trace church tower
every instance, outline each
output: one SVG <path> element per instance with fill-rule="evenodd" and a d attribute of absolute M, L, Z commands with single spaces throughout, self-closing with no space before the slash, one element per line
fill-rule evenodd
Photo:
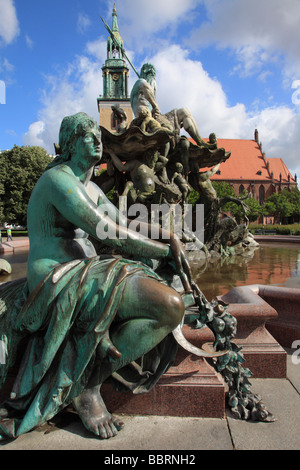
<path fill-rule="evenodd" d="M 124 55 L 124 42 L 119 32 L 117 17 L 117 12 L 114 5 L 112 16 L 112 26 L 111 30 L 115 38 L 115 40 L 110 36 L 107 42 L 107 58 L 104 65 L 102 66 L 103 86 L 103 95 L 101 95 L 97 98 L 100 121 L 100 125 L 111 131 L 116 131 L 116 124 L 113 119 L 113 113 L 111 107 L 114 105 L 119 104 L 126 114 L 129 122 L 133 119 L 133 115 L 130 103 L 130 95 L 128 83 L 129 73 L 129 67 L 126 62 Z"/>

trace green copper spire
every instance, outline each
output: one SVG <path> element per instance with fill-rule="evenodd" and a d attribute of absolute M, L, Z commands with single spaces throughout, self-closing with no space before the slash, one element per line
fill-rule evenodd
<path fill-rule="evenodd" d="M 102 67 L 103 75 L 103 96 L 101 100 L 129 100 L 128 80 L 129 68 L 126 62 L 125 57 L 124 42 L 119 32 L 116 8 L 114 4 L 112 15 L 112 25 L 111 30 L 102 18 L 101 18 L 110 34 L 110 36 L 107 41 L 107 59 Z"/>
<path fill-rule="evenodd" d="M 119 30 L 117 18 L 117 13 L 116 8 L 114 3 L 114 6 L 112 14 L 112 32 L 116 39 L 118 43 L 118 45 L 117 46 L 110 36 L 108 40 L 108 59 L 115 58 L 118 56 L 119 58 L 123 58 L 124 41 L 120 35 Z"/>
<path fill-rule="evenodd" d="M 117 18 L 117 13 L 116 8 L 114 3 L 113 13 L 112 14 L 113 19 L 112 26 L 112 30 L 115 34 L 119 33 Z"/>

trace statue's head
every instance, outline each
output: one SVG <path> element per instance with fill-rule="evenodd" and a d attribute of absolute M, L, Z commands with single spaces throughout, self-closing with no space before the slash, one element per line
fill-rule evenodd
<path fill-rule="evenodd" d="M 47 168 L 48 169 L 59 164 L 70 160 L 73 152 L 75 142 L 78 138 L 83 136 L 88 133 L 94 133 L 97 137 L 101 138 L 101 134 L 100 127 L 96 121 L 85 113 L 80 112 L 76 114 L 64 117 L 61 123 L 59 134 L 59 145 L 55 145 L 55 149 L 57 156 L 51 163 Z"/>
<path fill-rule="evenodd" d="M 148 76 L 150 79 L 150 77 L 155 79 L 156 75 L 155 67 L 152 64 L 148 63 L 144 63 L 142 67 L 140 73 L 140 78 L 142 78 L 148 81 Z"/>
<path fill-rule="evenodd" d="M 183 172 L 183 166 L 180 162 L 176 162 L 175 166 L 176 170 L 176 172 L 181 173 Z"/>
<path fill-rule="evenodd" d="M 217 141 L 217 137 L 215 133 L 211 133 L 209 136 L 209 143 L 216 143 Z"/>
<path fill-rule="evenodd" d="M 61 150 L 62 154 L 70 155 L 72 150 L 73 144 L 79 137 L 89 132 L 95 132 L 101 133 L 98 123 L 92 118 L 85 113 L 81 112 L 74 115 L 66 116 L 62 121 L 59 133 L 59 146 Z"/>
<path fill-rule="evenodd" d="M 151 112 L 149 108 L 145 106 L 140 106 L 138 109 L 139 118 L 140 117 L 144 119 L 148 117 L 152 117 L 152 116 Z"/>

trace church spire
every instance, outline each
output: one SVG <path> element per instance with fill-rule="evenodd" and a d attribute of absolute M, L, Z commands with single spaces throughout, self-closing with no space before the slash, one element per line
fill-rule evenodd
<path fill-rule="evenodd" d="M 121 36 L 120 36 L 117 18 L 117 13 L 116 8 L 114 3 L 114 6 L 112 14 L 112 31 L 117 41 L 117 44 L 113 41 L 111 37 L 108 39 L 107 48 L 108 55 L 107 58 L 109 59 L 118 57 L 122 59 L 123 57 L 124 59 L 123 54 L 124 42 Z"/>
<path fill-rule="evenodd" d="M 129 68 L 125 59 L 124 42 L 119 32 L 116 7 L 114 3 L 112 14 L 112 25 L 111 30 L 107 24 L 106 28 L 111 33 L 107 41 L 107 59 L 102 67 L 103 75 L 103 95 L 100 99 L 100 101 L 107 100 L 115 100 L 117 101 L 129 99 L 129 91 L 128 84 Z"/>
<path fill-rule="evenodd" d="M 114 3 L 114 6 L 112 16 L 113 20 L 112 25 L 112 30 L 115 34 L 119 34 L 119 31 L 117 19 L 117 11 Z"/>
<path fill-rule="evenodd" d="M 125 59 L 131 64 L 125 53 L 124 42 L 119 32 L 116 7 L 114 3 L 112 14 L 112 27 L 108 26 L 105 21 L 101 18 L 107 30 L 110 34 L 107 41 L 107 59 L 102 67 L 103 87 L 103 94 L 99 96 L 97 100 L 99 113 L 100 125 L 110 131 L 117 131 L 117 122 L 114 110 L 118 105 L 125 112 L 128 122 L 132 122 L 133 114 L 130 102 L 128 77 L 129 79 L 129 67 Z"/>

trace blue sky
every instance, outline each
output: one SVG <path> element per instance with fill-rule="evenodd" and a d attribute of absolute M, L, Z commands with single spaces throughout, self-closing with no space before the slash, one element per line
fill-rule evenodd
<path fill-rule="evenodd" d="M 185 106 L 192 111 L 202 136 L 206 137 L 214 131 L 219 138 L 233 138 L 252 139 L 257 127 L 265 156 L 283 158 L 289 169 L 300 177 L 300 155 L 298 138 L 300 131 L 300 0 L 150 0 L 116 0 L 119 29 L 125 43 L 126 52 L 138 70 L 145 61 L 153 62 L 157 71 L 157 99 L 162 112 Z M 100 15 L 111 25 L 114 1 L 106 0 L 0 0 L 0 150 L 11 148 L 15 145 L 41 145 L 53 154 L 53 144 L 57 139 L 60 122 L 64 116 L 79 111 L 84 111 L 98 119 L 97 98 L 102 92 L 102 78 L 101 69 L 106 57 L 107 32 L 100 19 Z M 130 84 L 134 84 L 135 74 L 130 71 Z"/>

